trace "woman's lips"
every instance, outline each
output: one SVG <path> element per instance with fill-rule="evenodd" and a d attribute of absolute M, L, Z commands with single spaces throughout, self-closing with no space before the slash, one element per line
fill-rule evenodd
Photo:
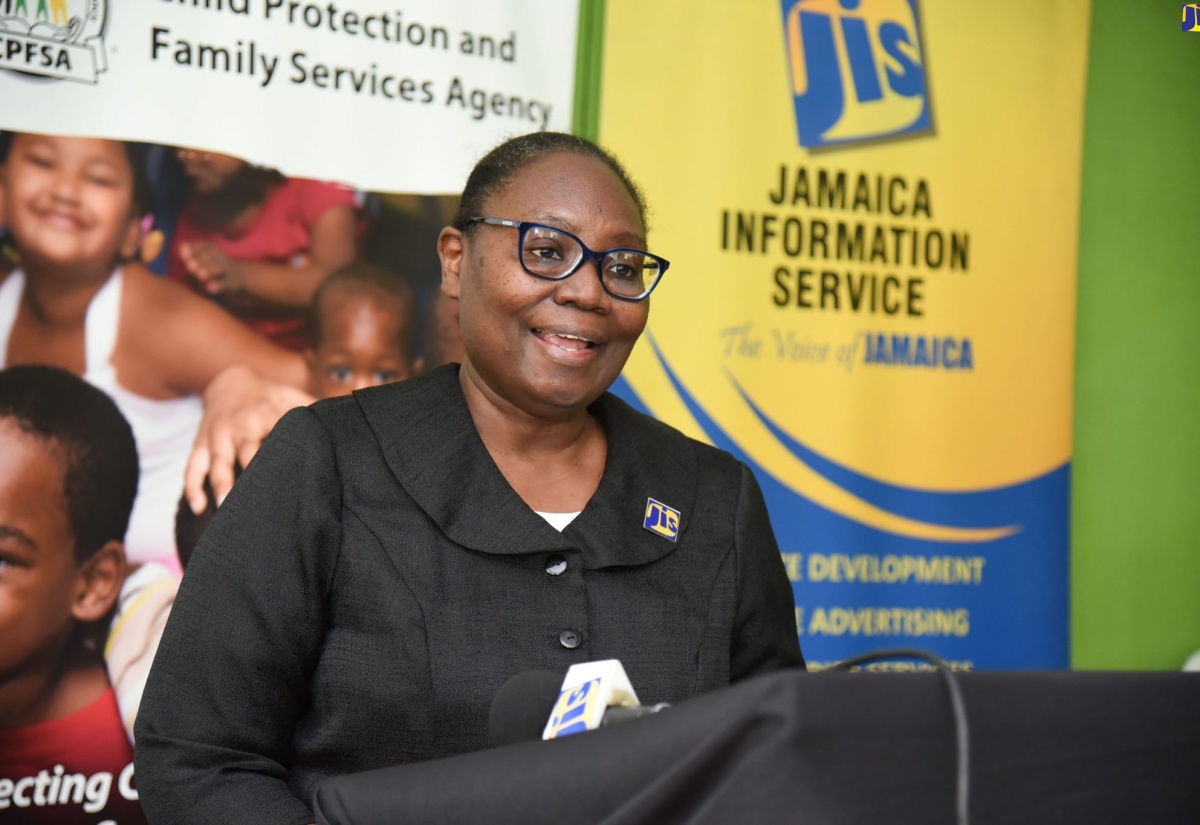
<path fill-rule="evenodd" d="M 593 340 L 581 335 L 562 332 L 555 332 L 533 329 L 534 336 L 547 343 L 561 349 L 574 352 L 593 348 L 597 345 Z"/>
<path fill-rule="evenodd" d="M 566 364 L 579 364 L 590 361 L 598 352 L 601 343 L 579 331 L 536 329 L 531 330 L 533 337 L 541 343 L 544 352 L 555 361 Z"/>

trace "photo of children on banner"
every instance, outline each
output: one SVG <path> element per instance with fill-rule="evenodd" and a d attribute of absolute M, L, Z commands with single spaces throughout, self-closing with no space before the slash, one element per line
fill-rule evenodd
<path fill-rule="evenodd" d="M 182 572 L 175 540 L 180 493 L 204 398 L 220 407 L 242 381 L 271 381 L 277 404 L 285 408 L 412 376 L 423 369 L 430 334 L 440 341 L 439 353 L 456 351 L 457 325 L 452 315 L 422 326 L 412 288 L 392 270 L 355 260 L 322 274 L 311 301 L 302 307 L 302 339 L 313 342 L 301 353 L 277 347 L 211 301 L 148 270 L 178 232 L 164 237 L 154 206 L 159 203 L 168 230 L 184 215 L 178 185 L 162 186 L 162 179 L 182 179 L 177 154 L 169 148 L 90 138 L 0 132 L 0 386 L 33 374 L 48 411 L 64 417 L 94 411 L 96 396 L 106 400 L 132 434 L 131 509 L 112 538 L 121 543 L 120 576 L 111 575 L 100 607 L 75 624 L 87 630 L 83 654 L 57 636 L 42 645 L 29 615 L 57 615 L 53 628 L 64 628 L 63 602 L 43 588 L 22 590 L 22 638 L 6 632 L 6 652 L 16 657 L 49 646 L 34 657 L 40 662 L 86 663 L 84 679 L 68 681 L 104 689 L 96 696 L 29 678 L 6 665 L 0 681 L 0 820 L 31 813 L 38 822 L 141 822 L 128 749 L 141 696 Z M 0 588 L 10 587 L 29 564 L 12 545 L 14 533 L 0 523 Z M 0 470 L 30 476 L 0 417 Z M 113 441 L 103 468 L 120 474 Z M 73 753 L 81 747 L 95 757 L 92 763 L 77 762 Z M 349 189 L 306 182 L 333 191 L 348 204 Z M 91 401 L 72 400 L 71 387 L 90 395 Z M 156 158 L 156 176 L 147 178 L 146 160 Z M 76 453 L 64 446 L 56 451 L 64 462 Z M 92 701 L 84 707 L 66 699 L 80 695 Z M 109 555 L 99 554 L 99 568 L 110 570 Z M 207 519 L 195 519 L 194 541 Z M 11 614 L 0 608 L 0 630 Z M 68 383 L 67 391 L 53 390 L 54 381 Z M 67 497 L 80 494 L 68 482 Z"/>
<path fill-rule="evenodd" d="M 110 397 L 68 372 L 50 367 L 22 366 L 0 371 L 0 639 L 0 818 L 5 822 L 69 823 L 116 822 L 125 825 L 144 822 L 133 776 L 133 749 L 126 722 L 131 726 L 147 662 L 131 706 L 121 701 L 119 682 L 130 683 L 125 676 L 111 681 L 102 653 L 112 643 L 108 629 L 127 577 L 123 541 L 139 482 L 138 458 L 132 430 Z M 145 610 L 127 601 L 118 645 L 146 660 L 161 633 L 161 621 L 147 623 Z M 155 607 L 148 612 L 162 620 L 176 589 L 173 578 L 165 586 L 138 587 Z M 157 622 L 150 644 L 132 639 Z"/>
<path fill-rule="evenodd" d="M 0 366 L 39 362 L 65 368 L 110 393 L 134 428 L 141 456 L 142 482 L 125 548 L 132 562 L 158 561 L 178 577 L 181 568 L 175 545 L 175 516 L 187 459 L 195 438 L 204 394 L 224 424 L 237 418 L 220 416 L 247 384 L 258 388 L 263 378 L 272 382 L 272 423 L 280 411 L 333 393 L 332 385 L 314 386 L 315 370 L 324 369 L 324 380 L 354 388 L 336 364 L 318 367 L 323 347 L 308 347 L 293 355 L 262 340 L 217 305 L 150 273 L 148 266 L 166 259 L 178 269 L 183 258 L 160 254 L 167 248 L 181 256 L 206 208 L 245 202 L 247 190 L 268 191 L 267 202 L 249 212 L 255 231 L 238 235 L 243 241 L 253 236 L 264 247 L 302 249 L 311 233 L 279 220 L 280 237 L 268 237 L 261 217 L 269 212 L 295 216 L 298 206 L 280 206 L 284 193 L 318 193 L 309 202 L 333 204 L 317 217 L 342 215 L 333 224 L 349 228 L 331 261 L 353 253 L 357 221 L 352 190 L 331 184 L 291 179 L 232 158 L 203 152 L 188 165 L 166 147 L 90 138 L 0 133 Z M 398 291 L 370 290 L 386 312 L 405 318 L 406 349 L 399 367 L 377 370 L 379 379 L 398 380 L 432 366 L 462 358 L 454 307 L 441 298 L 417 298 L 392 268 L 420 272 L 420 255 L 406 256 L 404 245 L 374 243 Z M 419 234 L 431 217 L 392 210 L 374 235 L 405 226 L 405 239 Z M 308 340 L 309 304 L 299 309 L 300 331 L 290 346 Z M 281 265 L 293 283 L 311 278 L 314 269 Z M 186 204 L 180 202 L 184 174 L 198 182 Z M 415 199 L 424 211 L 446 208 L 435 199 Z M 211 204 L 195 193 L 208 187 L 215 193 Z M 219 493 L 233 484 L 228 472 Z M 363 309 L 360 323 L 372 323 Z M 244 450 L 247 461 L 257 443 Z M 147 160 L 156 174 L 148 179 Z"/>
<path fill-rule="evenodd" d="M 359 230 L 355 191 L 332 183 L 287 177 L 275 170 L 223 154 L 182 148 L 177 155 L 192 186 L 192 193 L 181 214 L 169 249 L 168 278 L 215 300 L 251 328 L 281 346 L 300 353 L 306 347 L 305 314 L 315 292 L 328 273 L 356 258 Z"/>
<path fill-rule="evenodd" d="M 5 135 L 0 147 L 0 224 L 5 227 L 10 256 L 7 274 L 0 275 L 0 367 L 22 364 L 50 364 L 80 376 L 112 397 L 133 428 L 139 452 L 141 479 L 125 544 L 130 562 L 158 561 L 178 574 L 180 568 L 175 548 L 173 518 L 201 413 L 200 395 L 218 373 L 236 366 L 286 387 L 302 387 L 307 377 L 302 358 L 267 341 L 214 304 L 171 282 L 151 275 L 138 261 L 143 242 L 155 240 L 145 232 L 154 211 L 140 146 L 111 140 L 17 133 Z"/>

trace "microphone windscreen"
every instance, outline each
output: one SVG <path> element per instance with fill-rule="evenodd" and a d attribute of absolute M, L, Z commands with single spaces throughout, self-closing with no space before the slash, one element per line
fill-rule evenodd
<path fill-rule="evenodd" d="M 493 747 L 541 739 L 543 731 L 557 701 L 564 677 L 564 673 L 547 670 L 534 670 L 520 673 L 509 679 L 498 691 L 491 705 L 489 720 L 489 731 Z"/>

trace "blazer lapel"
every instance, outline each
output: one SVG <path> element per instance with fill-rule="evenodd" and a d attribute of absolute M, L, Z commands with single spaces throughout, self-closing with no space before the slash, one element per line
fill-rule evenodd
<path fill-rule="evenodd" d="M 634 566 L 650 563 L 676 550 L 685 542 L 687 526 L 696 494 L 696 459 L 691 443 L 675 430 L 634 410 L 616 396 L 606 393 L 590 408 L 606 428 L 608 447 L 605 471 L 597 490 L 585 509 L 563 533 L 589 548 L 584 567 L 594 569 L 611 566 Z M 650 498 L 680 512 L 679 528 L 675 541 L 643 527 Z"/>
<path fill-rule="evenodd" d="M 422 377 L 353 393 L 394 475 L 415 502 L 453 542 L 473 550 L 496 554 L 521 554 L 566 547 L 563 535 L 530 509 L 505 480 L 480 439 L 462 395 L 456 367 L 448 364 Z"/>
<path fill-rule="evenodd" d="M 617 397 L 606 393 L 590 408 L 605 427 L 608 445 L 605 470 L 597 491 L 579 516 L 561 533 L 530 509 L 505 480 L 480 439 L 462 395 L 456 366 L 448 365 L 418 378 L 353 393 L 379 444 L 389 468 L 413 500 L 453 542 L 479 552 L 514 555 L 568 548 L 583 549 L 586 569 L 647 564 L 675 551 L 685 540 L 689 517 L 696 493 L 696 460 L 690 443 L 676 431 L 633 410 Z M 642 527 L 650 497 L 681 513 L 676 541 Z"/>

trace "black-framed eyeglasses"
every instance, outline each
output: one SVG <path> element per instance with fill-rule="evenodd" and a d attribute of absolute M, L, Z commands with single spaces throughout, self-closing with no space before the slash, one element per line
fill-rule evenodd
<path fill-rule="evenodd" d="M 519 229 L 518 254 L 525 272 L 540 279 L 557 281 L 566 279 L 576 272 L 589 260 L 596 261 L 601 284 L 605 291 L 614 298 L 627 301 L 641 301 L 649 296 L 669 266 L 669 261 L 644 251 L 630 248 L 614 248 L 602 251 L 591 250 L 576 236 L 562 229 L 531 222 L 485 217 L 474 217 L 467 220 L 467 224 L 480 223 Z"/>

